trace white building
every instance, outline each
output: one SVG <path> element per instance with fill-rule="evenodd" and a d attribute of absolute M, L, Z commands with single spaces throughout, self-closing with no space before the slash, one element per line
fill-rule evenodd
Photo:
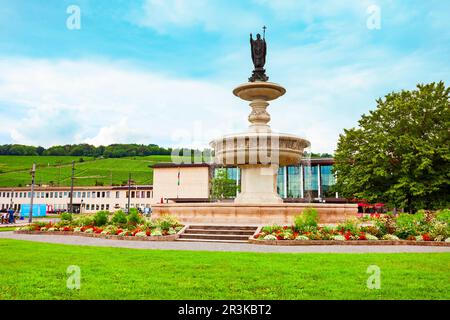
<path fill-rule="evenodd" d="M 73 203 L 74 212 L 91 213 L 102 210 L 114 211 L 128 208 L 128 186 L 93 186 L 89 187 L 74 187 L 72 203 Z M 48 212 L 53 212 L 64 211 L 68 209 L 70 204 L 70 187 L 35 187 L 34 204 L 46 204 Z M 10 188 L 0 187 L 0 209 L 5 210 L 12 206 L 18 212 L 22 204 L 30 204 L 31 192 L 30 187 L 18 187 Z M 142 209 L 150 208 L 153 198 L 153 187 L 150 185 L 140 185 L 138 186 L 131 186 L 130 199 L 130 207 Z"/>

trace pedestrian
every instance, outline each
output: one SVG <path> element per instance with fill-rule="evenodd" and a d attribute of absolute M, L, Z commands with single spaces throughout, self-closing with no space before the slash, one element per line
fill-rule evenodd
<path fill-rule="evenodd" d="M 15 216 L 14 218 L 15 210 L 14 212 L 13 208 L 11 208 L 8 210 L 9 218 L 9 222 L 10 224 L 14 224 L 15 222 Z"/>

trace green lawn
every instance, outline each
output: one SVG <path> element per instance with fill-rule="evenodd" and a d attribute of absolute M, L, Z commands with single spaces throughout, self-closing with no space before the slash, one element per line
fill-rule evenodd
<path fill-rule="evenodd" d="M 13 231 L 17 229 L 17 226 L 13 226 L 15 227 L 0 227 L 0 232 Z"/>
<path fill-rule="evenodd" d="M 0 299 L 7 299 L 450 299 L 450 253 L 414 254 L 279 254 L 140 250 L 113 248 L 70 246 L 2 239 L 0 243 L 0 262 L 2 273 L 0 280 Z M 66 269 L 70 264 L 81 267 L 81 290 L 66 289 Z M 369 276 L 366 272 L 368 265 L 378 265 L 381 269 L 381 290 L 368 290 L 365 282 Z"/>
<path fill-rule="evenodd" d="M 151 166 L 159 162 L 171 162 L 171 156 L 155 156 L 101 159 L 95 159 L 83 156 L 84 162 L 79 162 L 81 157 L 33 156 L 0 156 L 0 186 L 25 186 L 31 182 L 30 172 L 33 162 L 37 162 L 36 183 L 41 184 L 52 184 L 64 186 L 70 186 L 71 168 L 72 159 L 76 161 L 75 182 L 75 186 L 95 185 L 97 181 L 106 185 L 121 184 L 127 181 L 129 172 L 131 172 L 133 180 L 138 184 L 152 184 L 153 172 Z"/>

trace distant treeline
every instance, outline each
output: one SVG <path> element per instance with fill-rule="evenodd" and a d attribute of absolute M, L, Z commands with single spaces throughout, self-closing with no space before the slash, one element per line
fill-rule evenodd
<path fill-rule="evenodd" d="M 53 146 L 48 148 L 31 146 L 16 144 L 8 144 L 4 145 L 0 145 L 0 155 L 34 156 L 80 156 L 93 157 L 116 158 L 135 156 L 164 155 L 171 155 L 172 148 L 164 148 L 154 144 L 145 145 L 139 144 L 114 144 L 107 146 L 100 146 L 96 147 L 88 144 L 80 144 L 57 146 Z M 311 153 L 311 158 L 328 158 L 333 156 L 328 153 Z M 308 152 L 304 152 L 304 157 L 308 156 Z M 193 155 L 194 150 L 188 149 Z"/>
<path fill-rule="evenodd" d="M 130 144 L 114 144 L 107 146 L 100 146 L 96 147 L 88 144 L 81 144 L 57 146 L 53 146 L 48 148 L 14 144 L 10 144 L 6 145 L 0 145 L 0 155 L 36 156 L 84 156 L 95 157 L 116 158 L 134 156 L 163 155 L 170 155 L 173 149 L 169 148 L 163 148 L 153 144 L 148 145 Z"/>

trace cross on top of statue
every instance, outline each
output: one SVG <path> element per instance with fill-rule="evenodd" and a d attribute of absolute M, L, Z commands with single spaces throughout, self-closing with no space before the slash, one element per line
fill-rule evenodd
<path fill-rule="evenodd" d="M 269 79 L 265 73 L 264 64 L 265 66 L 267 49 L 265 38 L 265 34 L 266 26 L 263 26 L 263 38 L 259 33 L 256 35 L 256 39 L 253 39 L 253 36 L 250 32 L 251 55 L 254 66 L 254 69 L 252 75 L 249 79 L 250 82 L 261 81 L 265 82 Z"/>

